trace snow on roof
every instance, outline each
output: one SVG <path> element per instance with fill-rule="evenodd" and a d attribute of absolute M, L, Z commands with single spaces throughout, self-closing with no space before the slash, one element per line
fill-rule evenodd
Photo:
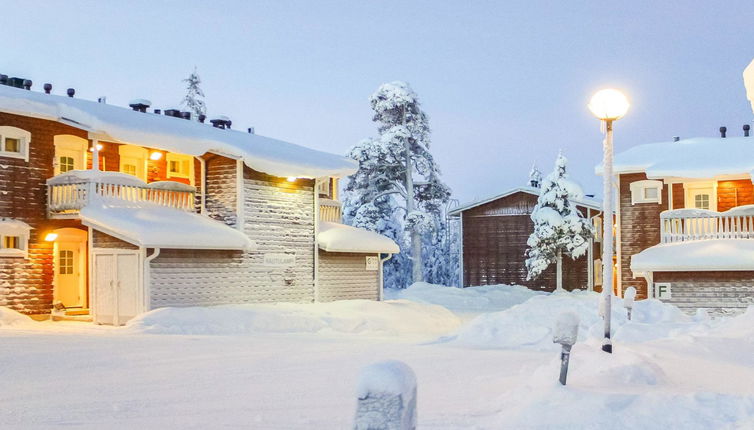
<path fill-rule="evenodd" d="M 248 167 L 278 177 L 301 177 L 346 176 L 358 170 L 356 162 L 344 157 L 257 135 L 233 130 L 221 129 L 193 121 L 156 114 L 137 112 L 130 109 L 81 99 L 46 94 L 0 85 L 0 111 L 8 113 L 56 121 L 100 135 L 103 140 L 135 144 L 168 151 L 198 156 L 208 152 L 242 158 Z"/>
<path fill-rule="evenodd" d="M 83 224 L 138 246 L 153 248 L 243 250 L 251 250 L 256 248 L 256 244 L 240 231 L 203 215 L 161 206 L 146 202 L 133 203 L 118 199 L 101 199 L 94 199 L 80 211 Z"/>
<path fill-rule="evenodd" d="M 636 276 L 641 273 L 661 271 L 731 271 L 754 270 L 754 239 L 718 239 L 714 240 L 701 240 L 661 244 L 649 248 L 631 257 L 631 269 Z"/>
<path fill-rule="evenodd" d="M 457 216 L 462 212 L 476 207 L 508 196 L 519 192 L 523 192 L 534 195 L 539 196 L 541 189 L 532 187 L 519 187 L 510 190 L 498 195 L 468 203 L 452 210 L 448 214 L 452 216 Z M 598 210 L 601 210 L 602 204 L 600 200 L 586 197 L 579 199 L 573 199 L 574 203 L 580 206 Z"/>
<path fill-rule="evenodd" d="M 657 179 L 669 177 L 690 178 L 708 178 L 721 177 L 727 175 L 751 175 L 754 170 L 754 138 L 748 137 L 729 137 L 727 138 L 697 138 L 683 139 L 676 142 L 664 142 L 639 145 L 615 155 L 614 164 L 614 173 L 646 172 L 649 179 Z M 598 175 L 602 173 L 602 166 L 598 165 L 595 170 Z"/>
<path fill-rule="evenodd" d="M 399 246 L 392 240 L 380 234 L 363 229 L 337 223 L 323 221 L 319 223 L 319 233 L 317 239 L 320 249 L 329 252 L 379 253 L 388 253 L 393 254 L 401 252 Z"/>
<path fill-rule="evenodd" d="M 25 222 L 19 220 L 8 218 L 0 218 L 0 229 L 5 233 L 17 233 L 24 234 L 29 232 L 33 228 Z"/>

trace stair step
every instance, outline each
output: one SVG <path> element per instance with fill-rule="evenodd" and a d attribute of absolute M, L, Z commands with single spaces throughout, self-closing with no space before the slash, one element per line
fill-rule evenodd
<path fill-rule="evenodd" d="M 78 316 L 89 315 L 90 313 L 89 309 L 70 309 L 65 311 L 65 315 L 68 316 Z"/>

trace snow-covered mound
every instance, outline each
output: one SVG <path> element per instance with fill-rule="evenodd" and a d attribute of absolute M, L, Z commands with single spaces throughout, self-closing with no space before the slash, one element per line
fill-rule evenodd
<path fill-rule="evenodd" d="M 0 327 L 7 326 L 15 326 L 27 324 L 34 322 L 31 318 L 6 307 L 0 307 Z"/>
<path fill-rule="evenodd" d="M 456 312 L 474 312 L 478 313 L 485 312 L 496 312 L 507 309 L 515 305 L 522 303 L 535 296 L 545 295 L 546 293 L 531 290 L 525 287 L 516 285 L 496 285 L 461 288 L 449 287 L 422 282 L 418 282 L 405 289 L 385 289 L 385 297 L 392 299 L 405 299 L 420 303 L 436 304 Z"/>
<path fill-rule="evenodd" d="M 480 348 L 510 348 L 559 349 L 552 342 L 553 329 L 557 316 L 564 312 L 575 312 L 579 318 L 579 340 L 601 337 L 603 322 L 598 313 L 600 294 L 591 292 L 575 291 L 532 296 L 529 300 L 500 312 L 483 314 L 461 327 L 456 334 L 446 340 L 457 345 Z M 621 299 L 614 298 L 612 320 L 614 339 L 626 342 L 638 342 L 667 336 L 679 330 L 694 328 L 691 318 L 684 314 L 677 307 L 654 300 L 644 300 L 634 304 L 633 319 L 629 324 Z"/>
<path fill-rule="evenodd" d="M 459 327 L 461 322 L 455 315 L 443 307 L 400 300 L 380 302 L 364 300 L 352 300 L 327 303 L 305 304 L 284 303 L 270 304 L 231 305 L 210 307 L 160 308 L 141 315 L 130 321 L 128 325 L 131 330 L 148 333 L 208 335 L 279 333 L 355 334 L 370 336 L 397 336 L 433 338 L 452 331 Z"/>

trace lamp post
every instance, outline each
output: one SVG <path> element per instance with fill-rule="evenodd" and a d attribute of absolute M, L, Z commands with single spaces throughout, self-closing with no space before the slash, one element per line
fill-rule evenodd
<path fill-rule="evenodd" d="M 603 144 L 603 238 L 602 245 L 603 283 L 601 300 L 603 304 L 604 334 L 602 350 L 612 354 L 611 333 L 611 303 L 613 292 L 613 176 L 613 122 L 623 117 L 629 108 L 629 103 L 625 96 L 619 91 L 614 89 L 604 89 L 597 92 L 591 99 L 588 107 L 593 114 L 604 123 L 605 137 Z"/>

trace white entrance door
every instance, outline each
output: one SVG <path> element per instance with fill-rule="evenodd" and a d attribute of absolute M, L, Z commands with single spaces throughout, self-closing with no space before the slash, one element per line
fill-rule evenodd
<path fill-rule="evenodd" d="M 55 291 L 56 300 L 61 301 L 66 308 L 83 306 L 82 288 L 83 274 L 81 272 L 81 260 L 83 256 L 81 252 L 81 243 L 75 242 L 58 242 L 56 260 L 57 279 Z"/>
<path fill-rule="evenodd" d="M 143 310 L 140 277 L 140 255 L 137 251 L 125 250 L 95 250 L 93 254 L 93 275 L 94 295 L 93 299 L 94 321 L 100 324 L 122 325 Z"/>

